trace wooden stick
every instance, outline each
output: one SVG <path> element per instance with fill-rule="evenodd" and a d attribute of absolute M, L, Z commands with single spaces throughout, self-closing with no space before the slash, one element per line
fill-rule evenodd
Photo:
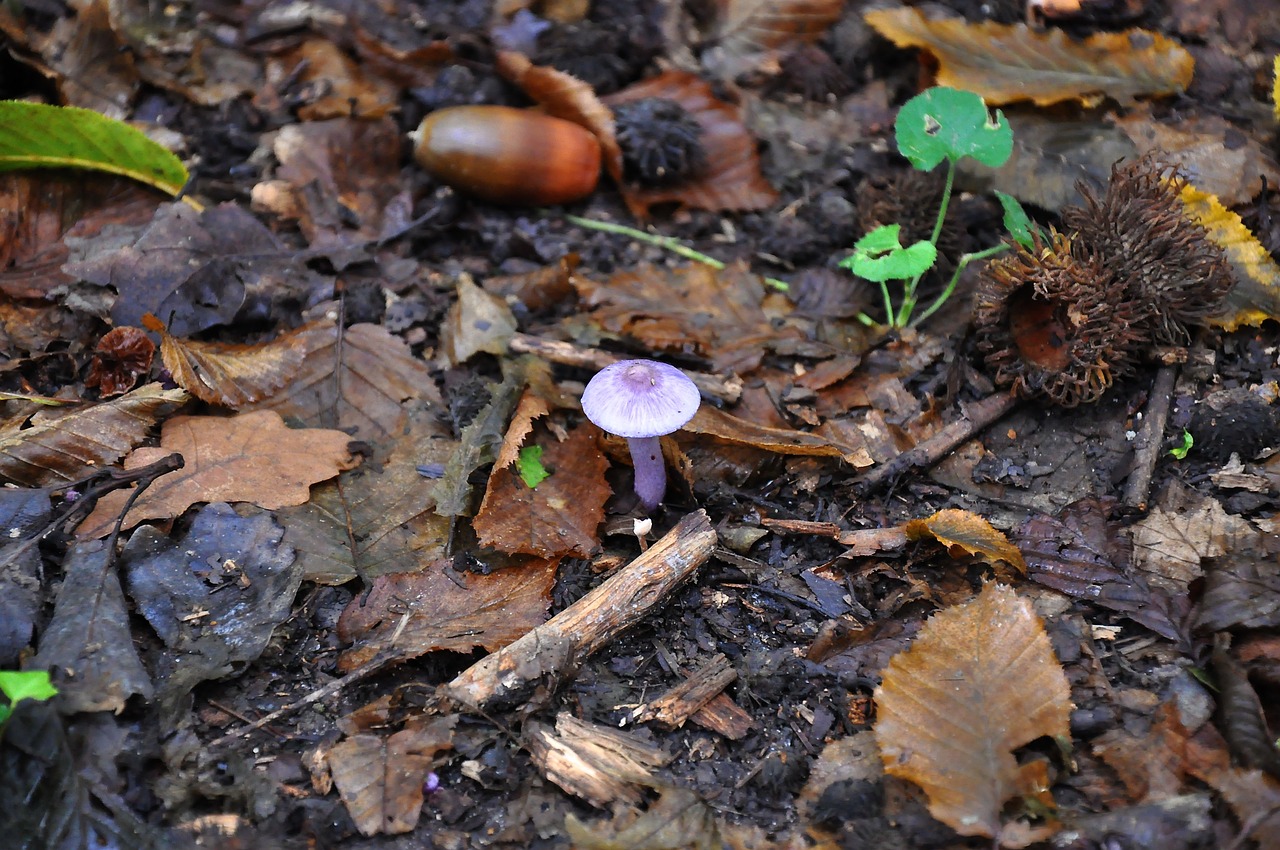
<path fill-rule="evenodd" d="M 1158 370 L 1143 419 L 1143 424 L 1135 439 L 1135 452 L 1122 500 L 1125 506 L 1141 510 L 1146 509 L 1155 467 L 1159 457 L 1172 399 L 1178 367 L 1174 365 L 1165 365 Z"/>
<path fill-rule="evenodd" d="M 704 510 L 686 515 L 672 530 L 624 568 L 569 607 L 509 645 L 483 658 L 437 690 L 440 697 L 475 709 L 484 710 L 515 704 L 528 694 L 529 689 L 545 681 L 558 682 L 570 675 L 577 662 L 607 645 L 621 633 L 643 620 L 648 613 L 711 556 L 718 538 Z"/>
<path fill-rule="evenodd" d="M 871 471 L 856 483 L 857 490 L 864 495 L 898 479 L 902 475 L 917 468 L 927 468 L 939 462 L 958 446 L 976 435 L 1011 411 L 1020 402 L 1013 394 L 1001 392 L 987 397 L 965 407 L 963 416 L 912 448 Z"/>

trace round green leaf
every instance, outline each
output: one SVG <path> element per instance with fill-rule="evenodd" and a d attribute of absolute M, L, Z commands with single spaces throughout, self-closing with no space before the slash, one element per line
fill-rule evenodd
<path fill-rule="evenodd" d="M 899 111 L 895 124 L 895 133 L 900 152 L 918 169 L 926 171 L 933 169 L 945 159 L 954 163 L 963 157 L 969 156 L 991 167 L 998 167 L 1006 162 L 1012 153 L 1012 130 L 1001 112 L 997 110 L 993 119 L 982 97 L 971 92 L 936 86 L 910 99 Z"/>

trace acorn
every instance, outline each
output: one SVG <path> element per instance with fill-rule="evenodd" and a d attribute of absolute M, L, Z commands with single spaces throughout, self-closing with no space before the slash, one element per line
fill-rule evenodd
<path fill-rule="evenodd" d="M 1032 249 L 1020 247 L 988 264 L 974 298 L 974 324 L 977 346 L 999 385 L 1010 386 L 1022 396 L 1043 395 L 1064 408 L 1097 401 L 1117 378 L 1131 373 L 1137 348 L 1145 341 L 1151 312 L 1141 301 L 1132 297 L 1116 277 L 1108 261 L 1066 235 L 1052 230 L 1047 244 L 1037 239 Z"/>
<path fill-rule="evenodd" d="M 602 152 L 595 135 L 575 123 L 536 112 L 503 106 L 482 105 L 444 108 L 428 115 L 413 134 L 415 160 L 433 176 L 450 186 L 474 197 L 500 204 L 531 205 L 563 204 L 578 200 L 592 193 L 598 183 Z"/>

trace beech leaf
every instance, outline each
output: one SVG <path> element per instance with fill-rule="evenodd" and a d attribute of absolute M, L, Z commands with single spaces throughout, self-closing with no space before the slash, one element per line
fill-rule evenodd
<path fill-rule="evenodd" d="M 720 49 L 716 70 L 725 77 L 733 77 L 763 63 L 771 53 L 782 52 L 800 44 L 813 43 L 839 18 L 845 5 L 843 0 L 717 0 L 717 20 L 713 35 Z"/>
<path fill-rule="evenodd" d="M 1042 736 L 1069 738 L 1070 689 L 1041 622 L 1030 603 L 1005 586 L 990 583 L 974 600 L 936 613 L 921 629 L 912 647 L 892 657 L 875 694 L 877 717 L 875 728 L 885 772 L 920 785 L 928 797 L 929 813 L 961 834 L 999 839 L 1007 846 L 1024 846 L 1024 839 L 1040 840 L 1055 831 L 1055 827 L 1030 828 L 1016 822 L 1002 824 L 1001 813 L 1007 801 L 1029 790 L 1012 751 Z"/>
<path fill-rule="evenodd" d="M 944 509 L 925 519 L 912 520 L 905 525 L 904 529 L 909 539 L 933 538 L 956 554 L 956 548 L 968 554 L 977 556 L 987 563 L 1005 561 L 1025 574 L 1026 565 L 1020 550 L 986 520 L 970 512 L 956 509 Z"/>
<path fill-rule="evenodd" d="M 1161 34 L 1139 30 L 1098 34 L 1077 42 L 1059 28 L 1040 33 L 1024 24 L 1007 25 L 990 22 L 971 24 L 959 18 L 929 19 L 915 7 L 872 10 L 864 15 L 868 24 L 899 47 L 922 47 L 938 59 L 937 84 L 978 93 L 988 104 L 999 105 L 1028 99 L 1040 107 L 1071 99 L 1091 103 L 1104 95 L 1126 103 L 1141 95 L 1166 95 L 1184 92 L 1194 73 L 1194 60 L 1186 50 Z"/>
<path fill-rule="evenodd" d="M 129 177 L 173 195 L 180 193 L 188 178 L 187 169 L 172 152 L 152 141 L 138 129 L 89 109 L 15 101 L 0 101 L 0 171 L 20 169 L 59 167 L 97 170 Z"/>
<path fill-rule="evenodd" d="M 158 420 L 189 399 L 188 394 L 180 389 L 164 390 L 158 382 L 134 390 L 116 399 L 75 409 L 61 416 L 44 418 L 32 427 L 0 434 L 0 479 L 25 486 L 38 487 L 70 483 L 114 462 L 143 440 Z"/>

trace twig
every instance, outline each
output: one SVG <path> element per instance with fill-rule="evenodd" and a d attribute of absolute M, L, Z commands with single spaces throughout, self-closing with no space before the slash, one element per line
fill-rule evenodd
<path fill-rule="evenodd" d="M 703 510 L 686 515 L 675 527 L 640 556 L 569 607 L 505 647 L 482 659 L 437 690 L 440 697 L 473 708 L 487 709 L 516 702 L 536 683 L 562 681 L 571 673 L 576 663 L 610 643 L 613 639 L 642 620 L 659 602 L 710 558 L 718 538 Z"/>
<path fill-rule="evenodd" d="M 570 366 L 599 370 L 624 358 L 618 355 L 599 349 L 580 346 L 571 343 L 518 333 L 510 339 L 509 348 L 513 353 L 532 354 L 552 362 Z M 739 377 L 725 378 L 715 375 L 684 370 L 686 374 L 694 381 L 703 395 L 732 404 L 740 398 L 743 384 Z"/>
<path fill-rule="evenodd" d="M 1159 367 L 1151 392 L 1151 397 L 1143 418 L 1143 424 L 1136 437 L 1134 457 L 1122 500 L 1125 506 L 1140 510 L 1146 510 L 1155 466 L 1159 457 L 1169 413 L 1178 367 L 1173 364 Z"/>
<path fill-rule="evenodd" d="M 924 441 L 873 470 L 856 483 L 856 487 L 861 494 L 867 494 L 917 468 L 927 468 L 939 462 L 958 446 L 976 435 L 1004 416 L 1018 405 L 1019 401 L 1012 393 L 996 393 L 965 407 L 963 416 Z"/>

